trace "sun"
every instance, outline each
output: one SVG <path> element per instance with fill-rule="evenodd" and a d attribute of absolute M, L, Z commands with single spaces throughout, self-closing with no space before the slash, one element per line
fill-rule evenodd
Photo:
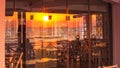
<path fill-rule="evenodd" d="M 44 16 L 43 19 L 44 21 L 48 21 L 48 16 Z"/>

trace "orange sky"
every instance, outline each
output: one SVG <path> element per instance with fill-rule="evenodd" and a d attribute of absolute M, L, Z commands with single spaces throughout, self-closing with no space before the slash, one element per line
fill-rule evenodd
<path fill-rule="evenodd" d="M 27 12 L 26 15 L 26 23 L 27 25 L 25 26 L 30 27 L 36 27 L 37 28 L 42 27 L 46 28 L 45 27 L 49 28 L 50 27 L 54 27 L 52 26 L 57 27 L 62 27 L 69 26 L 69 28 L 75 27 L 79 26 L 80 28 L 80 24 L 83 23 L 83 22 L 85 18 L 84 17 L 86 16 L 82 16 L 78 18 L 75 18 L 74 20 L 73 15 L 75 14 L 69 14 L 70 18 L 70 21 L 66 21 L 66 14 L 61 14 L 63 13 L 59 14 L 61 13 L 47 13 L 33 12 L 35 13 L 31 12 Z M 9 16 L 6 17 L 7 20 L 11 19 L 13 21 L 17 23 L 17 17 L 18 19 L 17 15 L 18 15 L 16 11 L 13 16 L 9 17 L 11 16 L 7 17 Z M 95 26 L 96 17 L 94 14 L 92 17 L 92 21 Z M 51 20 L 49 20 L 45 21 L 44 18 L 46 16 L 51 16 Z M 30 15 L 33 15 L 33 20 L 30 20 Z"/>

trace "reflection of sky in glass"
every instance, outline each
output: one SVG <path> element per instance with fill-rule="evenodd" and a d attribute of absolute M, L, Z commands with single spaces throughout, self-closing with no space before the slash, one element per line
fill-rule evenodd
<path fill-rule="evenodd" d="M 27 30 L 26 28 L 27 37 L 38 37 L 47 36 L 45 37 L 52 36 L 60 36 L 64 38 L 67 38 L 69 34 L 69 38 L 73 38 L 76 34 L 79 34 L 82 39 L 84 35 L 88 35 L 86 34 L 87 28 L 87 16 L 80 14 L 78 15 L 81 15 L 77 18 L 73 18 L 74 14 L 69 14 L 70 18 L 70 20 L 68 21 L 66 21 L 66 14 L 60 13 L 42 13 L 34 12 L 36 13 L 27 12 L 26 15 L 26 24 Z M 18 24 L 17 19 L 17 13 L 13 13 L 15 14 L 12 16 L 6 17 L 6 21 L 7 23 L 11 23 L 12 25 L 9 24 L 9 30 L 7 30 L 7 35 L 5 36 L 11 35 L 11 31 L 12 32 L 13 32 L 12 34 L 17 35 L 17 28 Z M 98 19 L 102 19 L 99 17 L 102 17 L 100 14 L 98 18 L 96 14 L 94 14 L 90 17 L 92 17 L 92 34 L 96 34 L 97 26 L 98 25 L 95 23 L 99 22 L 98 24 L 101 24 L 102 21 L 100 20 L 98 22 L 97 17 Z M 30 16 L 31 18 L 31 13 L 33 17 L 33 19 L 31 20 Z M 49 14 L 51 17 L 50 21 L 49 19 Z M 45 20 L 46 18 L 46 22 Z M 9 22 L 10 21 L 12 22 Z"/>

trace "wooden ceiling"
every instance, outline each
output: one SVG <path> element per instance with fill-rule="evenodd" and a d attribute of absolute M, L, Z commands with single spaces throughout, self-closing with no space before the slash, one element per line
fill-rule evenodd
<path fill-rule="evenodd" d="M 68 3 L 68 8 L 71 10 L 75 10 L 75 12 L 78 12 L 84 9 L 85 7 L 82 6 L 84 5 L 88 5 L 88 0 L 6 0 L 6 13 L 13 12 L 15 8 L 17 10 L 28 11 L 32 11 L 30 10 L 35 11 L 41 11 L 41 9 L 44 5 L 45 8 L 47 8 L 47 10 L 51 11 L 52 9 L 52 13 L 54 9 L 54 12 L 57 11 L 65 12 L 66 7 L 66 3 Z M 103 5 L 105 2 L 102 1 L 104 0 L 89 0 L 91 6 L 92 5 Z"/>
<path fill-rule="evenodd" d="M 16 7 L 17 5 L 17 4 L 21 2 L 23 4 L 26 6 L 29 6 L 33 8 L 37 8 L 43 6 L 44 5 L 46 7 L 51 7 L 62 6 L 66 6 L 66 2 L 68 2 L 68 5 L 75 5 L 88 4 L 88 0 L 6 0 L 8 3 L 7 4 L 11 2 L 12 3 L 16 2 Z M 105 3 L 101 1 L 103 0 L 90 0 L 90 3 L 93 4 L 102 4 Z M 23 6 L 22 4 L 21 6 Z M 9 6 L 9 5 L 8 4 L 8 6 Z"/>

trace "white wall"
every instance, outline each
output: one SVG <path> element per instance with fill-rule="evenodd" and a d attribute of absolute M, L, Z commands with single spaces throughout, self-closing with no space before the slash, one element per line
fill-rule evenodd
<path fill-rule="evenodd" d="M 4 20 L 5 14 L 5 0 L 0 0 L 0 68 L 5 68 L 5 24 Z"/>
<path fill-rule="evenodd" d="M 120 68 L 120 4 L 114 4 L 113 7 L 113 56 L 114 64 L 118 64 Z"/>

